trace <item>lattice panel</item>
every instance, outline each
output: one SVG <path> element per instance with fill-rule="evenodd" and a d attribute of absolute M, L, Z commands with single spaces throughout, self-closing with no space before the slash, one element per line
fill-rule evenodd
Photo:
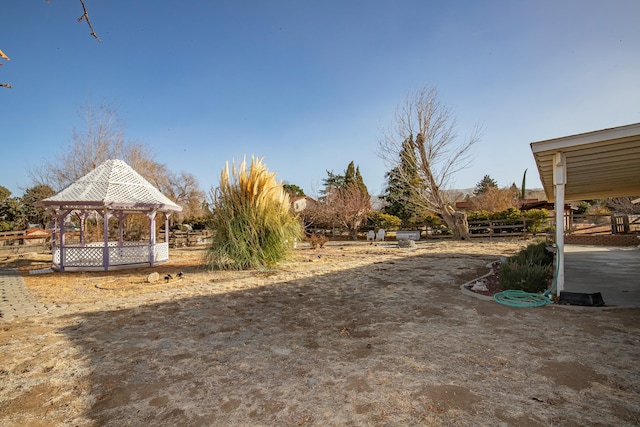
<path fill-rule="evenodd" d="M 149 263 L 149 245 L 132 245 L 111 247 L 110 244 L 109 251 L 109 261 L 110 265 L 122 265 L 126 264 Z"/>
<path fill-rule="evenodd" d="M 160 243 L 155 245 L 154 252 L 155 260 L 156 262 L 163 261 L 167 261 L 169 258 L 169 247 L 168 243 Z"/>
<path fill-rule="evenodd" d="M 60 248 L 56 246 L 53 246 L 52 249 L 52 263 L 57 266 L 61 265 L 60 264 Z"/>
<path fill-rule="evenodd" d="M 64 250 L 64 266 L 75 267 L 103 266 L 103 254 L 102 247 L 91 246 L 77 247 L 72 247 L 66 246 Z"/>
<path fill-rule="evenodd" d="M 93 242 L 85 246 L 66 246 L 64 250 L 64 267 L 103 267 L 103 250 L 104 244 L 100 242 Z M 109 265 L 145 264 L 149 262 L 149 244 L 126 242 L 120 247 L 117 242 L 108 242 L 109 258 Z M 169 247 L 168 243 L 159 243 L 153 247 L 155 262 L 167 261 L 169 258 Z M 61 259 L 61 252 L 60 247 L 52 247 L 53 265 L 59 266 Z"/>

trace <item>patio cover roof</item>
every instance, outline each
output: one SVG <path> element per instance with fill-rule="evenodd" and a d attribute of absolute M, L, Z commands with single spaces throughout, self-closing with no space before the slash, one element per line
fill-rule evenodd
<path fill-rule="evenodd" d="M 566 160 L 566 173 L 565 200 L 574 201 L 614 197 L 631 196 L 640 194 L 640 123 L 531 143 L 531 147 L 548 201 L 554 201 L 553 163 L 555 153 L 562 152 Z"/>
<path fill-rule="evenodd" d="M 37 203 L 40 206 L 63 209 L 79 209 L 105 207 L 109 209 L 138 211 L 145 210 L 174 211 L 182 211 L 181 207 L 165 196 L 145 179 L 122 160 L 112 159 L 105 162 L 58 193 Z"/>

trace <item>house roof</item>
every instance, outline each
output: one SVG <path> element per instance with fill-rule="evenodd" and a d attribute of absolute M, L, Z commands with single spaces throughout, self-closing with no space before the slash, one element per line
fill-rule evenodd
<path fill-rule="evenodd" d="M 145 179 L 122 160 L 112 159 L 104 162 L 93 170 L 58 193 L 37 203 L 40 206 L 64 209 L 81 209 L 103 207 L 111 209 L 139 211 L 156 209 L 162 211 L 181 211 L 182 208 L 165 196 Z"/>
<path fill-rule="evenodd" d="M 548 200 L 553 201 L 554 197 L 553 166 L 554 155 L 559 152 L 563 152 L 566 160 L 566 171 L 565 200 L 574 201 L 613 197 L 631 196 L 640 194 L 640 123 L 531 143 L 531 149 L 535 158 L 542 183 Z"/>

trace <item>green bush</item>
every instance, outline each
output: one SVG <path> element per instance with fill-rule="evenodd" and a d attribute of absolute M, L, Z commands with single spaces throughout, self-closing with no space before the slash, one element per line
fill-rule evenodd
<path fill-rule="evenodd" d="M 552 268 L 554 259 L 554 255 L 546 249 L 547 245 L 547 241 L 539 241 L 529 245 L 517 254 L 509 258 L 501 264 L 498 280 L 499 286 L 502 290 L 507 290 L 511 289 L 534 293 L 541 292 L 549 288 L 552 278 Z"/>
<path fill-rule="evenodd" d="M 11 231 L 13 230 L 13 224 L 9 222 L 5 221 L 0 221 L 0 232 Z"/>
<path fill-rule="evenodd" d="M 442 225 L 443 225 L 442 219 L 439 217 L 435 215 L 427 215 L 424 219 L 424 224 L 428 227 L 438 227 Z"/>
<path fill-rule="evenodd" d="M 523 262 L 519 259 L 515 258 L 510 258 L 501 264 L 499 275 L 499 286 L 501 290 L 520 290 L 532 293 L 539 293 L 545 291 L 549 287 L 551 279 L 550 273 L 552 269 L 551 266 L 544 264 L 537 264 L 529 261 Z"/>
<path fill-rule="evenodd" d="M 496 220 L 506 220 L 508 224 L 514 224 L 521 221 L 522 215 L 520 210 L 512 207 L 503 211 L 493 212 L 489 214 L 489 219 Z"/>
<path fill-rule="evenodd" d="M 531 209 L 522 213 L 526 220 L 527 231 L 534 233 L 544 231 L 548 223 L 549 212 L 545 209 Z"/>
<path fill-rule="evenodd" d="M 396 216 L 379 212 L 375 212 L 367 219 L 367 224 L 369 228 L 374 229 L 382 228 L 386 230 L 394 230 L 398 229 L 401 224 L 401 219 Z"/>
<path fill-rule="evenodd" d="M 490 216 L 489 212 L 485 210 L 481 210 L 477 211 L 472 211 L 467 213 L 467 220 L 470 221 L 485 220 L 489 220 Z"/>
<path fill-rule="evenodd" d="M 519 252 L 515 257 L 522 263 L 529 263 L 549 266 L 553 264 L 554 258 L 554 254 L 546 249 L 547 245 L 546 241 L 540 241 L 529 245 L 524 249 Z"/>

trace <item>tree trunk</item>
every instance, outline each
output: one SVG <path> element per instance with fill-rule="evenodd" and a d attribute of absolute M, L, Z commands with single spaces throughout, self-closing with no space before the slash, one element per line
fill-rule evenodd
<path fill-rule="evenodd" d="M 455 211 L 451 208 L 442 213 L 443 218 L 448 227 L 452 230 L 453 234 L 453 240 L 459 240 L 470 241 L 470 236 L 468 223 L 467 218 L 467 213 L 459 211 Z"/>

